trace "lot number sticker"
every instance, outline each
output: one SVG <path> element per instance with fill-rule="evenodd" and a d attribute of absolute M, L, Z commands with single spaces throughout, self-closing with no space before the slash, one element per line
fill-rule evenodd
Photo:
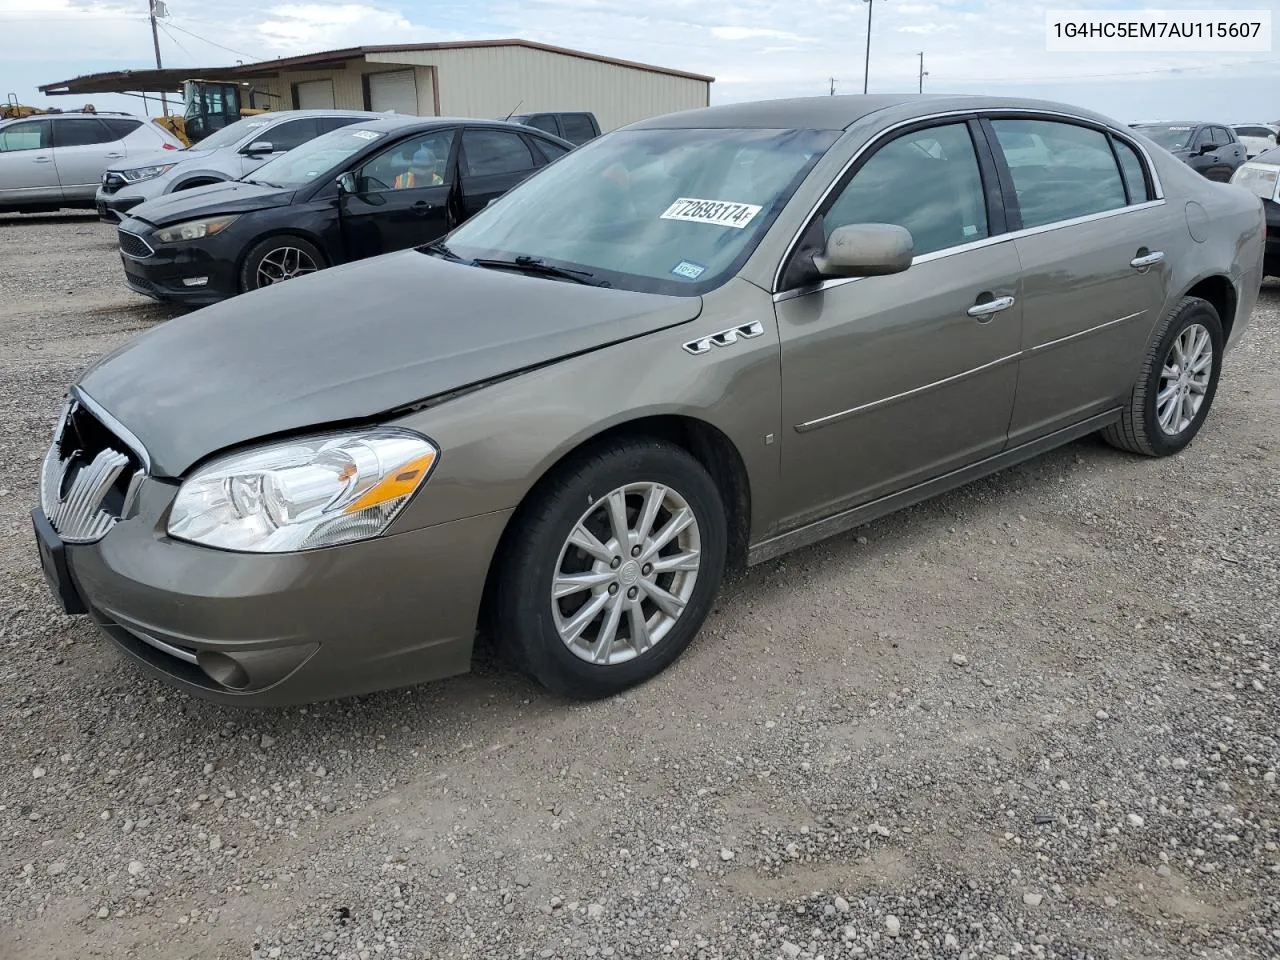
<path fill-rule="evenodd" d="M 693 198 L 679 198 L 667 208 L 660 218 L 664 219 L 718 225 L 741 229 L 748 225 L 763 207 L 757 205 L 733 202 L 708 200 Z"/>
<path fill-rule="evenodd" d="M 351 133 L 352 136 L 365 140 L 376 140 L 381 134 L 372 131 L 356 130 Z"/>

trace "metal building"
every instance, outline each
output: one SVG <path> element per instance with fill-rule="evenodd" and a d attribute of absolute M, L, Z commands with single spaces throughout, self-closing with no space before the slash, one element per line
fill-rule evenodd
<path fill-rule="evenodd" d="M 40 87 L 43 93 L 79 95 L 106 92 L 181 90 L 181 79 L 194 78 L 248 83 L 254 91 L 266 96 L 273 109 L 336 107 L 412 114 L 498 118 L 517 112 L 589 111 L 595 114 L 603 132 L 646 117 L 708 105 L 711 77 L 517 39 L 504 40 L 364 46 L 227 67 L 126 71 L 91 75 Z"/>

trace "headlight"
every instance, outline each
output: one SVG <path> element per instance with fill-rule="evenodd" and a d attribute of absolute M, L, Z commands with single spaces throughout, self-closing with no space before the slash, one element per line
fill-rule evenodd
<path fill-rule="evenodd" d="M 176 164 L 165 164 L 148 166 L 127 170 L 118 171 L 120 177 L 128 183 L 134 183 L 155 178 L 170 170 Z"/>
<path fill-rule="evenodd" d="M 187 241 L 216 235 L 222 232 L 237 219 L 238 215 L 230 215 L 185 222 L 158 230 L 156 236 L 160 242 L 169 243 Z"/>
<path fill-rule="evenodd" d="M 172 537 L 223 549 L 262 553 L 288 552 L 327 546 L 379 536 L 430 473 L 439 451 L 421 435 L 399 428 L 372 428 L 365 430 L 325 434 L 271 444 L 218 459 L 199 469 L 181 485 L 170 514 L 168 532 Z"/>
<path fill-rule="evenodd" d="M 1237 168 L 1230 178 L 1230 182 L 1246 189 L 1263 199 L 1280 201 L 1280 166 L 1250 161 Z"/>

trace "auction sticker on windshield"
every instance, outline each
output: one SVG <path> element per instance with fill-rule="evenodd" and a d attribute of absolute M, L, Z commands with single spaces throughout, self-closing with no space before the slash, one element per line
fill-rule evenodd
<path fill-rule="evenodd" d="M 361 130 L 351 131 L 352 136 L 365 140 L 372 140 L 376 139 L 381 135 L 377 132 Z"/>
<path fill-rule="evenodd" d="M 762 206 L 744 203 L 708 200 L 693 198 L 679 198 L 667 208 L 660 218 L 665 219 L 725 226 L 740 229 L 748 225 L 761 210 Z"/>

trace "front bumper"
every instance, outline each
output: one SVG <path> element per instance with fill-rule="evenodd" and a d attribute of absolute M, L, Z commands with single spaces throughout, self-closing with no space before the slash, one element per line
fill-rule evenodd
<path fill-rule="evenodd" d="M 442 678 L 468 671 L 486 574 L 510 511 L 502 511 L 361 542 L 300 553 L 265 555 L 237 553 L 206 548 L 169 538 L 163 529 L 176 486 L 149 479 L 140 488 L 133 515 L 120 521 L 96 544 L 64 544 L 65 561 L 75 590 L 92 618 L 126 655 L 149 673 L 200 698 L 245 706 L 275 706 L 333 699 Z"/>
<path fill-rule="evenodd" d="M 1264 257 L 1264 274 L 1275 277 L 1280 277 L 1280 203 L 1264 199 L 1263 204 L 1266 217 L 1266 237 Z"/>
<path fill-rule="evenodd" d="M 99 185 L 95 194 L 95 206 L 99 219 L 104 222 L 117 225 L 127 219 L 130 211 L 148 200 L 160 195 L 162 191 L 153 189 L 145 190 L 136 185 L 124 185 L 110 191 L 103 185 Z"/>
<path fill-rule="evenodd" d="M 158 300 L 184 303 L 193 306 L 209 305 L 239 294 L 238 261 L 242 246 L 238 241 L 223 234 L 213 237 L 173 244 L 162 244 L 156 241 L 151 225 L 135 219 L 126 219 L 120 226 L 120 230 L 142 239 L 146 248 L 137 247 L 132 254 L 121 248 L 121 260 L 126 284 L 134 291 Z"/>

